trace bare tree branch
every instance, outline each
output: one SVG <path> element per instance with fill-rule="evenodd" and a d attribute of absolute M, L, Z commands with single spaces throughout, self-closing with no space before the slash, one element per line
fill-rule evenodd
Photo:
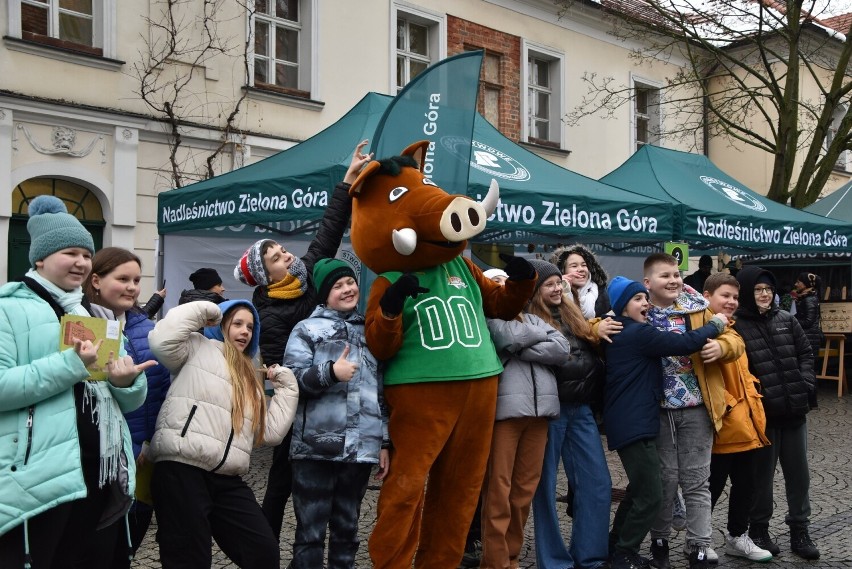
<path fill-rule="evenodd" d="M 802 207 L 816 201 L 842 155 L 852 149 L 852 68 L 852 31 L 846 30 L 845 37 L 824 23 L 829 3 L 836 11 L 838 0 L 601 0 L 600 5 L 614 36 L 639 46 L 629 53 L 637 62 L 669 65 L 672 69 L 662 90 L 667 119 L 656 134 L 697 147 L 695 132 L 704 128 L 709 136 L 726 138 L 730 144 L 745 144 L 773 155 L 772 178 L 766 195 L 776 201 Z M 610 116 L 636 96 L 632 87 L 588 71 L 582 79 L 588 90 L 580 103 L 564 117 L 568 125 L 575 125 L 587 116 Z M 571 0 L 554 0 L 563 16 L 575 5 Z M 686 63 L 680 66 L 670 64 L 674 56 Z M 809 92 L 819 92 L 818 101 L 809 96 Z"/>
<path fill-rule="evenodd" d="M 228 36 L 223 31 L 232 20 L 250 16 L 254 5 L 247 6 L 243 0 L 158 0 L 152 4 L 152 15 L 146 19 L 150 36 L 143 37 L 144 47 L 132 69 L 132 74 L 138 83 L 136 92 L 158 120 L 167 125 L 171 186 L 181 187 L 187 183 L 215 176 L 217 162 L 230 143 L 242 134 L 239 128 L 240 115 L 247 91 L 243 89 L 235 100 L 228 100 L 226 96 L 211 94 L 206 88 L 205 70 L 222 58 L 240 61 L 244 86 L 249 82 L 249 58 L 251 37 L 243 40 Z M 190 126 L 212 129 L 221 132 L 217 144 L 203 159 L 203 167 L 195 164 L 204 151 L 184 145 L 185 135 Z M 236 3 L 244 12 L 229 16 L 228 12 Z"/>

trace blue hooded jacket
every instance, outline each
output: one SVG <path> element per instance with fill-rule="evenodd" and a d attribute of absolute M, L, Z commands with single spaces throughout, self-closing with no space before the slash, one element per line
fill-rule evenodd
<path fill-rule="evenodd" d="M 245 353 L 253 358 L 258 352 L 260 339 L 260 319 L 257 310 L 250 301 L 241 299 L 235 299 L 222 302 L 218 305 L 223 315 L 222 321 L 224 321 L 228 313 L 237 307 L 241 307 L 249 309 L 252 313 L 254 318 L 254 326 L 251 341 L 248 347 L 246 347 Z M 221 324 L 221 321 L 218 325 L 205 327 L 203 332 L 205 337 L 225 342 Z"/>

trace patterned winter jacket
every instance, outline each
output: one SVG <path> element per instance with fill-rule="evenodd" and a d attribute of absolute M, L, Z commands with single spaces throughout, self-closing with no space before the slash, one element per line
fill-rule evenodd
<path fill-rule="evenodd" d="M 300 398 L 294 423 L 290 455 L 293 460 L 303 459 L 366 463 L 377 463 L 380 449 L 388 446 L 387 416 L 378 362 L 367 347 L 364 335 L 364 316 L 356 311 L 344 313 L 319 305 L 308 318 L 293 327 L 284 356 L 284 365 L 292 369 L 298 379 Z M 347 360 L 359 363 L 354 377 L 349 382 L 341 382 L 335 378 L 332 367 L 348 345 L 350 349 Z"/>

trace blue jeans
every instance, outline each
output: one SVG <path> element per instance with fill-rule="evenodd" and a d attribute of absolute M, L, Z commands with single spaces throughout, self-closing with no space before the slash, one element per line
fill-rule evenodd
<path fill-rule="evenodd" d="M 549 569 L 594 569 L 608 560 L 608 537 L 611 503 L 611 480 L 600 437 L 591 409 L 588 405 L 561 404 L 559 417 L 550 421 L 541 478 L 533 500 L 533 516 L 537 566 Z M 574 495 L 572 532 L 570 549 L 566 547 L 561 534 L 556 506 L 556 489 L 557 471 L 560 457 Z"/>

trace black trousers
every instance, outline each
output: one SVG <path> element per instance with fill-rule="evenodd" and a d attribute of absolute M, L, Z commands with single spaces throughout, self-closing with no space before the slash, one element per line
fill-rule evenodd
<path fill-rule="evenodd" d="M 740 536 L 748 531 L 749 523 L 749 515 L 755 500 L 755 450 L 735 453 L 717 454 L 711 454 L 710 476 L 709 481 L 711 496 L 711 506 L 715 508 L 716 503 L 723 491 L 730 476 L 731 488 L 729 494 L 728 518 L 727 529 L 731 536 Z"/>
<path fill-rule="evenodd" d="M 297 524 L 293 548 L 293 569 L 319 569 L 323 567 L 324 548 L 327 528 L 329 545 L 327 569 L 355 569 L 355 556 L 359 548 L 358 525 L 361 506 L 373 464 L 350 463 L 310 460 L 294 460 L 293 464 L 293 503 Z"/>
<path fill-rule="evenodd" d="M 66 569 L 87 568 L 110 569 L 113 553 L 113 547 L 116 542 L 118 527 L 124 528 L 123 518 L 106 529 L 96 532 L 96 528 L 109 497 L 110 488 L 97 489 L 96 483 L 94 491 L 90 488 L 89 495 L 85 498 L 58 505 L 30 519 L 28 523 L 29 543 L 33 569 Z M 24 529 L 21 523 L 0 537 L 0 568 L 20 569 L 24 567 Z M 107 542 L 105 547 L 96 547 L 97 536 L 106 536 Z"/>
<path fill-rule="evenodd" d="M 292 489 L 292 469 L 289 455 L 292 436 L 292 427 L 280 445 L 274 447 L 272 462 L 268 476 L 266 491 L 262 503 L 262 510 L 276 538 L 280 539 L 286 503 L 290 497 Z"/>
<path fill-rule="evenodd" d="M 108 548 L 114 549 L 113 559 L 108 568 L 113 569 L 129 569 L 131 565 L 131 556 L 135 554 L 144 538 L 153 516 L 153 507 L 137 502 L 127 515 L 127 521 L 123 518 L 116 522 L 114 527 L 110 526 L 97 532 L 95 547 L 101 550 Z M 130 545 L 128 541 L 128 528 L 130 536 Z"/>
<path fill-rule="evenodd" d="M 239 476 L 229 476 L 212 473 L 196 467 L 172 461 L 156 462 L 152 479 L 152 493 L 158 525 L 157 537 L 163 569 L 210 569 L 212 559 L 212 539 L 215 539 L 222 551 L 239 567 L 250 569 L 280 569 L 280 556 L 277 542 L 251 490 Z"/>

